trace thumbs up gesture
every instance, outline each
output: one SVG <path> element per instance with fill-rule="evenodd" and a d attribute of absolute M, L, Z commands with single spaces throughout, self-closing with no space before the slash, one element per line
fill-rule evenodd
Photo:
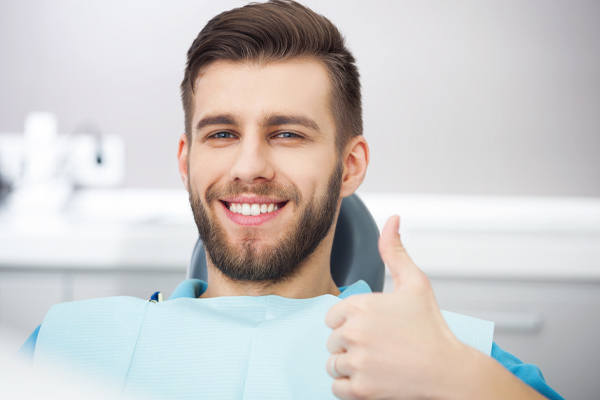
<path fill-rule="evenodd" d="M 425 274 L 417 268 L 406 252 L 401 242 L 399 232 L 399 216 L 393 216 L 386 223 L 379 241 L 379 250 L 383 260 L 391 272 L 394 283 L 394 293 L 378 293 L 352 296 L 333 306 L 326 316 L 326 323 L 333 331 L 326 346 L 332 355 L 327 362 L 327 371 L 335 379 L 332 388 L 334 395 L 341 399 L 538 399 L 543 398 L 540 394 L 525 384 L 492 358 L 458 341 L 445 323 L 435 299 L 431 285 Z"/>
<path fill-rule="evenodd" d="M 335 378 L 332 388 L 334 395 L 341 399 L 397 399 L 436 398 L 455 382 L 445 382 L 452 377 L 445 372 L 455 368 L 456 363 L 468 349 L 456 339 L 444 321 L 437 304 L 429 281 L 425 274 L 417 268 L 403 247 L 399 233 L 399 216 L 393 216 L 386 223 L 379 241 L 379 250 L 383 260 L 391 272 L 394 283 L 394 293 L 378 293 L 352 296 L 332 307 L 326 317 L 326 324 L 334 330 L 327 343 L 328 350 L 332 355 L 327 364 L 328 373 Z"/>

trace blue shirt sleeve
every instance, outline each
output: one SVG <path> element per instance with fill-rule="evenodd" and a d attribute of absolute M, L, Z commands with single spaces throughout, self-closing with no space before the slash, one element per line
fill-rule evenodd
<path fill-rule="evenodd" d="M 16 356 L 32 364 L 34 356 L 37 339 L 41 325 L 39 325 L 19 349 Z"/>
<path fill-rule="evenodd" d="M 540 369 L 536 366 L 532 364 L 528 364 L 524 363 L 519 359 L 511 354 L 503 350 L 494 342 L 492 345 L 492 349 L 491 356 L 499 362 L 506 368 L 525 383 L 532 387 L 545 397 L 551 400 L 563 400 L 565 399 L 561 396 L 548 385 L 545 380 Z"/>

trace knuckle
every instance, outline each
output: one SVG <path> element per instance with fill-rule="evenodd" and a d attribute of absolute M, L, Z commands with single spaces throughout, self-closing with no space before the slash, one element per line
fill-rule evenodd
<path fill-rule="evenodd" d="M 351 374 L 355 374 L 357 372 L 365 369 L 366 364 L 368 361 L 364 355 L 364 353 L 360 351 L 355 351 L 347 354 L 346 364 Z"/>
<path fill-rule="evenodd" d="M 348 314 L 352 316 L 354 316 L 359 315 L 362 311 L 361 306 L 355 302 L 348 306 Z"/>
<path fill-rule="evenodd" d="M 397 259 L 398 256 L 406 253 L 406 251 L 404 247 L 401 243 L 396 243 L 382 248 L 381 247 L 380 251 L 382 258 L 386 258 L 388 260 L 392 260 Z"/>
<path fill-rule="evenodd" d="M 350 354 L 347 354 L 346 361 L 346 366 L 348 370 L 352 375 L 356 373 L 357 372 L 359 368 L 358 361 L 357 361 L 355 356 Z"/>
<path fill-rule="evenodd" d="M 423 273 L 418 273 L 420 274 L 415 275 L 412 282 L 412 286 L 414 291 L 420 294 L 426 294 L 432 292 L 432 288 L 431 283 L 427 276 Z"/>
<path fill-rule="evenodd" d="M 341 331 L 341 336 L 343 341 L 349 344 L 356 344 L 361 343 L 364 336 L 364 332 L 360 327 L 353 324 L 344 328 L 342 332 Z"/>
<path fill-rule="evenodd" d="M 358 295 L 350 299 L 352 300 L 348 305 L 348 313 L 351 315 L 359 315 L 363 313 L 368 311 L 368 301 L 367 296 L 358 296 Z"/>
<path fill-rule="evenodd" d="M 355 328 L 351 327 L 346 327 L 341 333 L 341 337 L 343 341 L 349 344 L 351 344 L 355 343 L 357 335 L 358 335 Z"/>
<path fill-rule="evenodd" d="M 398 254 L 403 254 L 407 253 L 405 248 L 401 242 L 397 242 L 393 247 L 393 251 Z"/>

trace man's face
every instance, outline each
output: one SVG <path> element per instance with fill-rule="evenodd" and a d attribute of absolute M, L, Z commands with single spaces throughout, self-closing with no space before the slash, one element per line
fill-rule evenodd
<path fill-rule="evenodd" d="M 301 264 L 317 247 L 328 233 L 337 209 L 343 167 L 335 151 L 335 124 L 329 108 L 329 78 L 325 67 L 316 61 L 304 58 L 263 64 L 217 61 L 203 68 L 196 82 L 191 141 L 187 144 L 188 188 L 196 222 L 210 258 L 214 265 L 230 278 L 242 280 L 273 281 L 293 275 Z"/>

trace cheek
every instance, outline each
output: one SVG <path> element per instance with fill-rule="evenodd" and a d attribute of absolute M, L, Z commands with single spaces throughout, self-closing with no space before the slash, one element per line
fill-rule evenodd
<path fill-rule="evenodd" d="M 279 153 L 274 159 L 274 166 L 284 180 L 294 183 L 303 193 L 306 190 L 313 192 L 325 187 L 333 170 L 335 162 L 335 157 L 327 152 L 316 149 L 311 149 L 311 151 L 302 152 L 292 151 Z"/>
<path fill-rule="evenodd" d="M 213 183 L 229 176 L 228 162 L 226 154 L 219 154 L 208 152 L 196 151 L 192 151 L 192 155 L 189 159 L 189 170 L 190 180 L 197 190 L 203 190 Z"/>

